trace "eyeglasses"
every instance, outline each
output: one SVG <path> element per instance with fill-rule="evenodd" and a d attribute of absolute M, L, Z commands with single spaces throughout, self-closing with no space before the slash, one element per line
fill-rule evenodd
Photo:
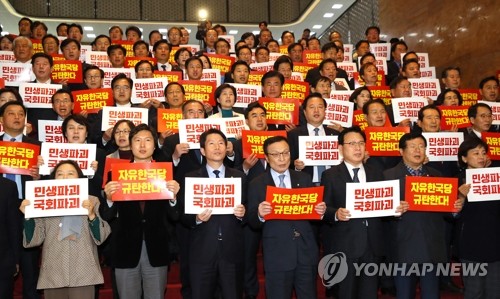
<path fill-rule="evenodd" d="M 70 100 L 67 99 L 63 100 L 54 100 L 53 104 L 57 105 L 66 104 L 70 103 L 72 101 Z"/>
<path fill-rule="evenodd" d="M 270 156 L 274 158 L 280 158 L 278 157 L 282 158 L 289 157 L 290 155 L 290 151 L 283 151 L 285 152 L 277 153 L 267 153 L 268 156 Z"/>
<path fill-rule="evenodd" d="M 358 146 L 363 147 L 361 146 L 365 146 L 366 142 L 365 141 L 361 141 L 357 142 L 353 141 L 351 142 L 345 142 L 344 145 L 348 145 L 352 147 Z"/>
<path fill-rule="evenodd" d="M 99 79 L 102 77 L 99 75 L 90 75 L 86 76 L 86 78 L 91 80 L 94 79 Z"/>
<path fill-rule="evenodd" d="M 127 135 L 132 131 L 128 130 L 124 130 L 120 131 L 116 130 L 114 134 L 117 135 L 121 135 L 123 133 L 125 135 Z"/>
<path fill-rule="evenodd" d="M 128 86 L 116 86 L 113 88 L 119 91 L 126 91 L 130 90 L 130 87 Z"/>

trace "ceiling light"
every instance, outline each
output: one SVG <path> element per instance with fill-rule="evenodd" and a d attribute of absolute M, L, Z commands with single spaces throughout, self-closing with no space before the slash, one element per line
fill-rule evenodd
<path fill-rule="evenodd" d="M 93 27 L 91 26 L 85 26 L 82 28 L 86 31 L 93 31 Z"/>
<path fill-rule="evenodd" d="M 323 25 L 315 25 L 311 28 L 316 29 L 321 29 Z"/>
<path fill-rule="evenodd" d="M 230 35 L 234 35 L 238 33 L 238 30 L 230 30 L 229 33 Z"/>
<path fill-rule="evenodd" d="M 326 13 L 322 16 L 325 18 L 329 18 L 333 17 L 334 13 Z"/>
<path fill-rule="evenodd" d="M 332 7 L 332 9 L 339 9 L 343 7 L 343 4 L 334 4 Z"/>

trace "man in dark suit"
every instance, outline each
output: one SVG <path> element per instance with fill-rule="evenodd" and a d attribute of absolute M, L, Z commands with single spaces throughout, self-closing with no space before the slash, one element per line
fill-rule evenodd
<path fill-rule="evenodd" d="M 349 219 L 350 213 L 346 208 L 346 184 L 354 182 L 362 183 L 383 180 L 381 171 L 364 164 L 366 136 L 358 126 L 343 129 L 339 136 L 339 150 L 344 160 L 341 164 L 334 166 L 323 173 L 321 185 L 325 186 L 324 200 L 327 205 L 327 210 L 323 219 L 326 223 L 322 228 L 322 232 L 325 255 L 340 252 L 345 253 L 347 257 L 348 271 L 347 277 L 337 285 L 334 292 L 336 298 L 357 298 L 362 299 L 377 298 L 378 276 L 368 276 L 362 272 L 360 276 L 356 276 L 356 272 L 353 263 L 379 263 L 384 255 L 383 228 L 380 217 Z M 401 207 L 397 207 L 401 213 Z"/>
<path fill-rule="evenodd" d="M 185 143 L 180 143 L 179 138 L 179 134 L 175 134 L 165 138 L 162 149 L 165 154 L 168 162 L 172 162 L 174 167 L 174 179 L 181 182 L 183 181 L 187 173 L 199 169 L 202 165 L 202 158 L 200 150 L 196 149 L 189 149 L 189 144 Z M 175 232 L 179 248 L 180 276 L 182 286 L 181 291 L 183 298 L 191 299 L 191 289 L 189 275 L 189 238 L 190 228 L 182 223 L 175 223 Z M 201 119 L 206 117 L 204 106 L 200 101 L 194 100 L 187 100 L 182 106 L 183 119 Z M 184 200 L 181 195 L 181 200 Z"/>
<path fill-rule="evenodd" d="M 216 129 L 209 129 L 200 136 L 200 149 L 205 161 L 202 167 L 185 175 L 189 177 L 220 178 L 241 178 L 242 193 L 235 196 L 240 196 L 242 204 L 235 206 L 233 215 L 212 215 L 212 210 L 207 209 L 199 214 L 184 214 L 183 221 L 191 227 L 189 238 L 189 259 L 190 279 L 193 299 L 212 299 L 219 285 L 222 298 L 241 298 L 243 293 L 242 286 L 243 278 L 243 242 L 240 241 L 243 236 L 243 227 L 242 222 L 245 212 L 246 179 L 243 172 L 225 166 L 227 139 L 223 133 Z"/>
<path fill-rule="evenodd" d="M 339 135 L 338 131 L 329 128 L 323 124 L 325 117 L 327 104 L 326 102 L 319 93 L 312 93 L 303 101 L 302 106 L 307 124 L 304 126 L 300 126 L 288 132 L 288 139 L 290 143 L 291 160 L 293 161 L 292 169 L 306 172 L 312 177 L 313 183 L 320 185 L 322 171 L 327 167 L 323 166 L 305 166 L 304 162 L 298 159 L 299 157 L 299 136 L 324 136 Z"/>
<path fill-rule="evenodd" d="M 247 299 L 253 298 L 257 298 L 259 290 L 259 284 L 257 276 L 257 254 L 261 237 L 261 230 L 254 229 L 247 223 L 244 227 L 244 249 L 245 261 L 244 266 L 245 270 L 244 281 L 244 289 Z M 267 162 L 263 159 L 258 159 L 254 153 L 245 159 L 243 159 L 242 140 L 239 139 L 233 142 L 234 146 L 234 168 L 241 170 L 246 174 L 247 182 L 251 182 L 255 178 L 265 172 Z M 267 131 L 266 113 L 266 109 L 257 102 L 253 102 L 246 108 L 244 113 L 247 125 L 250 130 L 259 131 Z"/>
<path fill-rule="evenodd" d="M 21 237 L 19 207 L 20 203 L 16 184 L 10 180 L 0 176 L 0 187 L 2 191 L 2 200 L 0 200 L 0 286 L 0 298 L 13 298 L 14 279 L 18 272 L 21 247 Z"/>
<path fill-rule="evenodd" d="M 407 267 L 406 271 L 399 271 L 394 278 L 397 298 L 415 298 L 417 279 L 420 279 L 421 298 L 439 298 L 439 277 L 436 272 L 436 265 L 430 270 L 422 266 L 423 263 L 430 263 L 434 264 L 447 262 L 445 231 L 445 218 L 449 213 L 429 212 L 412 212 L 406 213 L 400 217 L 395 217 L 391 222 L 391 231 L 387 233 L 390 237 L 388 257 L 389 261 L 401 264 L 406 263 Z M 405 176 L 441 176 L 440 172 L 424 164 L 427 143 L 424 137 L 418 133 L 407 133 L 400 138 L 399 145 L 400 152 L 403 160 L 393 168 L 384 171 L 384 178 L 388 180 L 398 179 L 400 183 L 400 195 L 401 201 L 405 201 Z M 419 264 L 419 275 L 406 275 L 411 264 Z M 460 210 L 463 204 L 463 200 L 456 200 L 455 209 Z"/>
<path fill-rule="evenodd" d="M 265 216 L 272 212 L 271 204 L 265 201 L 267 186 L 275 186 L 283 188 L 301 188 L 313 186 L 310 176 L 306 173 L 290 170 L 290 148 L 286 138 L 281 136 L 274 136 L 264 141 L 264 152 L 270 169 L 256 178 L 249 184 L 248 193 L 249 207 L 248 222 L 256 229 L 262 228 L 263 240 L 264 269 L 266 273 L 265 281 L 267 298 L 292 298 L 292 293 L 294 289 L 298 299 L 305 299 L 316 298 L 316 276 L 318 261 L 318 243 L 309 220 L 265 220 Z M 317 204 L 313 210 L 320 215 L 324 215 L 327 205 L 323 202 Z"/>
<path fill-rule="evenodd" d="M 127 298 L 140 299 L 143 293 L 145 298 L 163 298 L 166 284 L 169 259 L 169 246 L 170 238 L 168 232 L 169 220 L 174 221 L 179 220 L 179 205 L 176 199 L 176 195 L 181 187 L 175 180 L 166 181 L 166 188 L 173 193 L 174 198 L 169 200 L 164 199 L 154 200 L 112 202 L 114 193 L 121 188 L 120 182 L 114 181 L 108 182 L 104 188 L 105 198 L 108 204 L 100 207 L 101 216 L 108 222 L 113 221 L 113 233 L 111 239 L 112 263 L 115 268 L 117 287 L 120 298 Z M 157 138 L 155 133 L 147 124 L 141 124 L 132 129 L 129 135 L 130 144 L 133 156 L 132 163 L 152 163 L 154 153 L 157 147 Z"/>
<path fill-rule="evenodd" d="M 0 121 L 4 129 L 4 134 L 0 135 L 0 140 L 29 143 L 39 145 L 39 142 L 23 135 L 26 117 L 26 109 L 22 103 L 15 101 L 5 103 L 0 109 Z M 37 287 L 38 275 L 39 248 L 22 249 L 21 253 L 20 268 L 23 275 L 23 294 L 24 298 L 39 298 L 36 287 Z M 21 199 L 25 197 L 24 189 L 26 181 L 35 179 L 39 179 L 38 170 L 37 166 L 30 168 L 30 175 L 20 175 L 4 174 L 3 176 L 15 182 L 17 187 L 17 193 Z"/>

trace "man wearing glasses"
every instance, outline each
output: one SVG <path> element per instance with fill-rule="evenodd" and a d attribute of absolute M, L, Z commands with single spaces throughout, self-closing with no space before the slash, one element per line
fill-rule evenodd
<path fill-rule="evenodd" d="M 281 136 L 274 136 L 266 140 L 263 146 L 269 170 L 254 179 L 249 185 L 248 191 L 249 211 L 248 220 L 251 226 L 257 229 L 261 228 L 264 260 L 266 294 L 268 298 L 292 298 L 292 292 L 295 288 L 297 299 L 317 298 L 316 285 L 316 275 L 318 259 L 318 245 L 311 222 L 307 220 L 265 220 L 265 216 L 272 212 L 272 207 L 270 203 L 265 201 L 267 186 L 274 186 L 282 188 L 301 188 L 313 186 L 310 176 L 305 173 L 289 169 L 291 160 L 290 155 L 290 149 L 287 139 Z M 319 203 L 313 208 L 318 215 L 324 215 L 326 208 L 325 203 Z"/>

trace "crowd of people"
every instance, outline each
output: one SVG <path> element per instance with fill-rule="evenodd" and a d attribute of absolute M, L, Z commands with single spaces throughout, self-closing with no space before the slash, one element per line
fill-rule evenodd
<path fill-rule="evenodd" d="M 121 72 L 110 82 L 115 107 L 140 107 L 148 109 L 149 123 L 137 125 L 124 118 L 106 131 L 102 131 L 103 112 L 74 114 L 73 91 L 103 88 L 104 70 L 82 61 L 83 83 L 54 82 L 51 76 L 55 54 L 62 53 L 65 60 L 80 60 L 83 32 L 79 24 L 60 24 L 52 35 L 43 22 L 22 18 L 19 22 L 19 34 L 0 37 L 0 50 L 13 52 L 16 63 L 31 64 L 36 84 L 62 84 L 63 88 L 52 94 L 51 108 L 26 108 L 17 89 L 11 86 L 0 89 L 0 140 L 40 145 L 38 120 L 60 120 L 66 143 L 96 143 L 95 175 L 89 177 L 89 198 L 82 203 L 89 215 L 25 219 L 22 215 L 33 199 L 25 197 L 25 182 L 35 180 L 85 178 L 78 164 L 70 160 L 59 162 L 49 178 L 38 174 L 44 158 L 25 175 L 4 173 L 0 177 L 1 200 L 0 217 L 0 298 L 12 298 L 14 281 L 19 272 L 23 276 L 23 299 L 40 298 L 40 289 L 46 298 L 95 298 L 103 281 L 101 263 L 112 268 L 114 298 L 164 298 L 169 263 L 179 261 L 182 298 L 257 298 L 261 292 L 271 299 L 290 299 L 294 291 L 298 299 L 318 298 L 318 292 L 325 292 L 327 298 L 377 298 L 380 291 L 402 298 L 415 298 L 418 280 L 421 298 L 440 298 L 440 289 L 462 293 L 467 298 L 500 298 L 500 248 L 500 201 L 468 202 L 467 197 L 470 187 L 465 181 L 465 169 L 498 166 L 488 156 L 488 146 L 481 138 L 481 132 L 500 132 L 498 125 L 492 125 L 492 108 L 481 101 L 468 108 L 469 127 L 462 129 L 464 141 L 459 148 L 456 162 L 428 162 L 425 153 L 427 142 L 422 133 L 441 131 L 442 113 L 438 106 L 462 106 L 461 88 L 478 88 L 482 101 L 495 102 L 499 100 L 499 80 L 492 74 L 479 74 L 482 79 L 478 85 L 460 80 L 461 70 L 456 66 L 447 67 L 441 74 L 442 93 L 419 111 L 417 123 L 408 119 L 395 123 L 390 105 L 372 96 L 369 87 L 377 84 L 376 56 L 370 53 L 370 43 L 380 43 L 380 29 L 373 25 L 366 30 L 366 39 L 355 43 L 353 57 L 364 85 L 356 88 L 352 79 L 336 64 L 344 61 L 344 46 L 340 32 L 331 31 L 329 43 L 323 44 L 306 29 L 298 41 L 291 31 L 283 31 L 279 42 L 265 21 L 259 24 L 260 34 L 243 33 L 233 52 L 228 40 L 218 37 L 227 34 L 225 26 L 204 22 L 195 35 L 205 45 L 195 54 L 188 48 L 190 32 L 182 27 L 170 27 L 166 37 L 154 29 L 145 40 L 139 27 L 110 26 L 108 34 L 98 35 L 91 44 L 93 51 L 105 51 L 113 68 L 124 68 L 126 49 L 114 41 L 126 39 L 133 42 L 134 57 L 145 57 L 134 67 L 136 78 L 152 78 L 155 71 L 180 71 L 186 79 L 200 81 L 204 70 L 212 67 L 207 53 L 236 56 L 236 61 L 222 79 L 214 93 L 215 106 L 193 99 L 186 100 L 184 86 L 170 81 L 164 91 L 165 100 L 149 99 L 140 104 L 131 104 L 133 81 Z M 460 185 L 455 213 L 409 211 L 404 192 L 397 210 L 400 216 L 352 219 L 346 207 L 347 183 L 399 180 L 403 191 L 406 176 L 441 177 L 459 177 Z M 301 102 L 299 124 L 267 125 L 265 107 L 255 101 L 243 109 L 234 107 L 239 94 L 230 83 L 248 84 L 252 62 L 270 62 L 270 53 L 280 53 L 280 46 L 288 52 L 277 58 L 272 69 L 261 76 L 262 98 L 280 98 L 286 80 L 290 80 L 295 63 L 303 62 L 303 50 L 321 51 L 322 63 L 308 71 L 304 79 L 310 86 L 310 92 Z M 286 131 L 286 136 L 272 136 L 263 143 L 264 160 L 253 154 L 244 159 L 241 138 L 229 138 L 217 129 L 208 129 L 200 137 L 200 149 L 193 149 L 170 130 L 158 132 L 156 111 L 160 108 L 181 109 L 183 119 L 243 117 L 248 131 Z M 113 201 L 113 195 L 122 188 L 120 182 L 111 179 L 102 187 L 106 157 L 126 159 L 133 163 L 172 162 L 174 179 L 167 182 L 167 189 L 174 194 L 174 199 Z M 367 136 L 358 126 L 344 127 L 334 122 L 324 126 L 328 98 L 333 90 L 352 90 L 350 100 L 364 116 L 368 127 L 398 126 L 411 128 L 399 141 L 400 157 L 369 156 L 366 151 Z M 241 202 L 230 215 L 213 215 L 209 209 L 196 215 L 184 213 L 186 177 L 205 178 L 240 178 L 242 183 Z M 421 265 L 447 263 L 453 260 L 467 264 L 488 263 L 488 274 L 483 276 L 463 276 L 463 287 L 455 285 L 451 278 L 437 275 L 435 269 L 419 275 L 400 275 L 385 277 L 357 275 L 353 264 L 389 262 Z M 320 220 L 264 220 L 273 208 L 266 200 L 266 186 L 292 189 L 324 185 L 324 201 L 313 206 Z M 391 39 L 391 57 L 385 77 L 393 98 L 412 97 L 410 78 L 420 78 L 418 57 L 404 41 Z M 344 160 L 338 165 L 307 166 L 299 158 L 299 136 L 338 136 L 339 151 Z M 317 290 L 317 270 L 321 255 L 345 252 L 349 271 L 346 278 L 331 288 Z M 259 290 L 257 257 L 261 244 L 265 276 L 265 290 Z M 33 40 L 41 40 L 43 52 L 33 53 Z M 336 78 L 344 78 L 347 86 L 337 84 Z M 170 61 L 170 54 L 174 49 L 176 62 Z M 156 64 L 147 59 L 154 56 Z"/>

